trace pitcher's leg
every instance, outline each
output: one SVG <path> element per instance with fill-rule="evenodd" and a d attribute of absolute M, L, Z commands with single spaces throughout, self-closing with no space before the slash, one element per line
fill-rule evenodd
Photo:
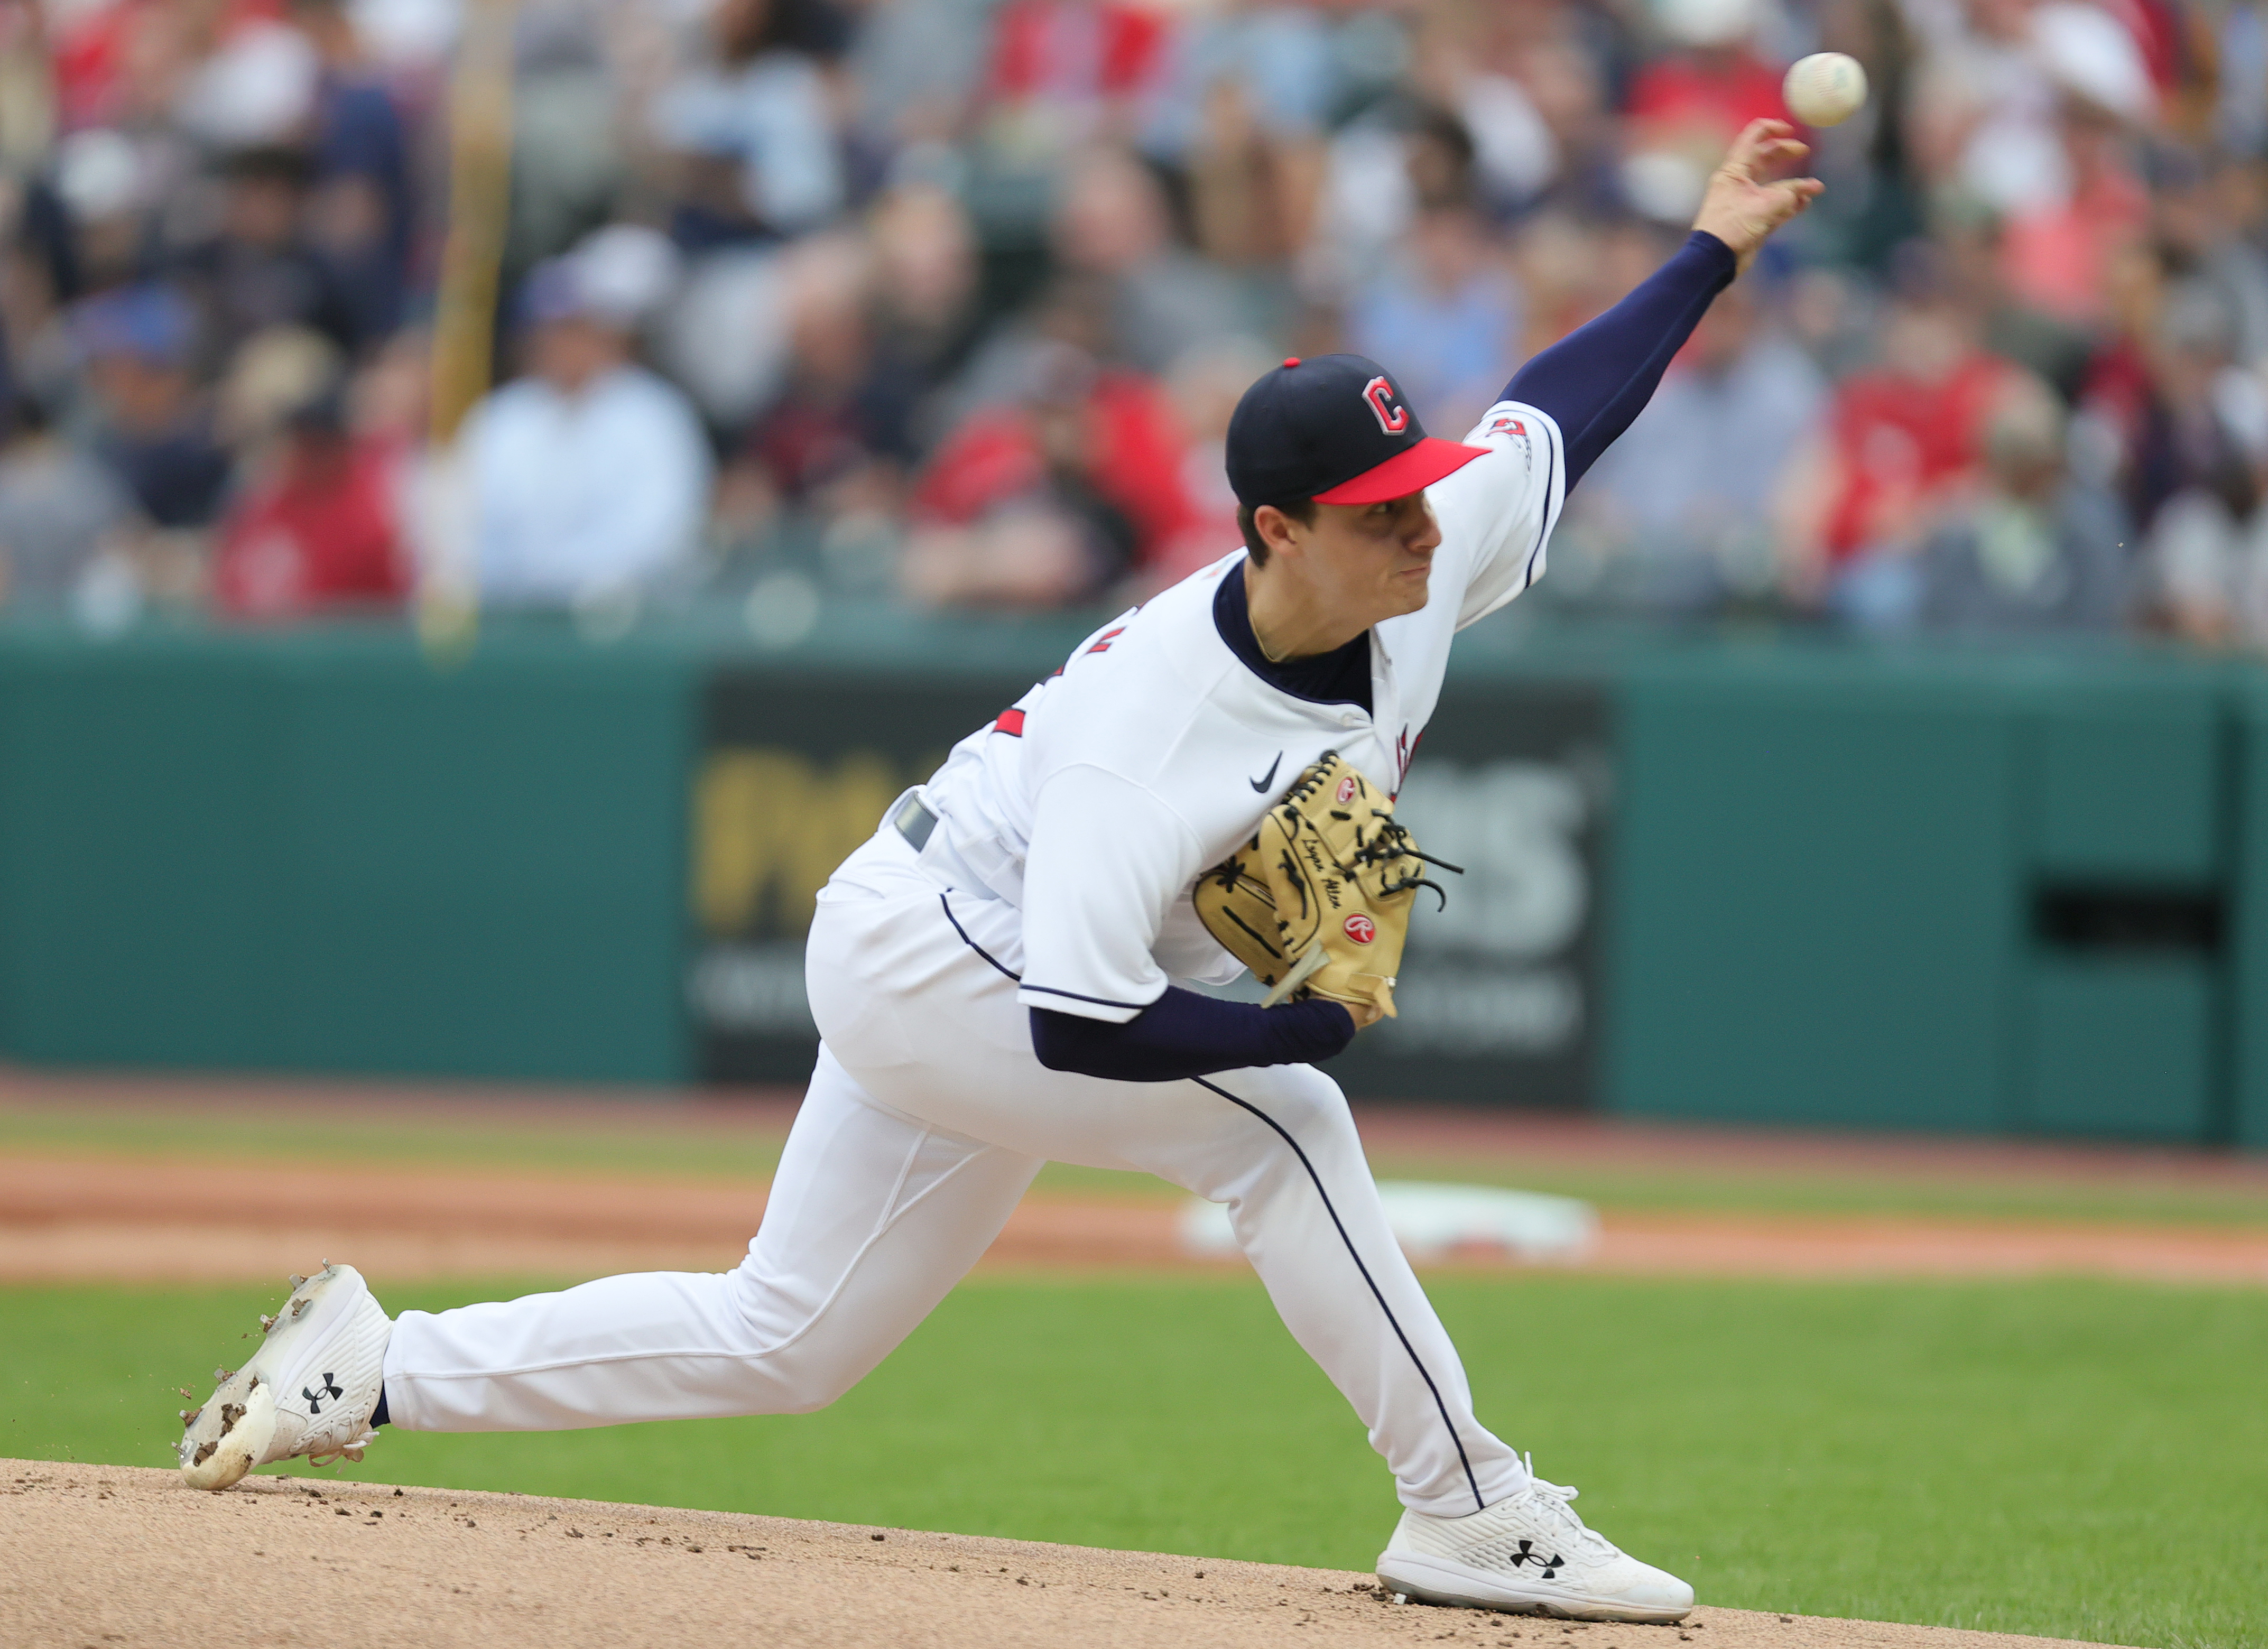
<path fill-rule="evenodd" d="M 1405 1505 L 1436 1513 L 1466 1512 L 1523 1487 L 1528 1474 L 1510 1448 L 1477 1424 L 1460 1360 L 1388 1229 L 1350 1114 L 1336 1084 L 1309 1066 L 1230 1071 L 1198 1082 L 1124 1083 L 1051 1071 L 1037 1063 L 1014 975 L 1020 954 L 1020 914 L 1000 902 L 947 894 L 924 884 L 900 901 L 823 900 L 812 930 L 810 976 L 814 1014 L 865 1092 L 902 1112 L 1033 1157 L 1147 1171 L 1231 1207 L 1239 1237 L 1291 1330 L 1349 1399 L 1395 1473 Z"/>
<path fill-rule="evenodd" d="M 1357 1130 L 1336 1085 L 1309 1066 L 1223 1073 L 1194 1084 L 1222 1108 L 1228 1124 L 1183 1142 L 1160 1139 L 1145 1148 L 1152 1170 L 1229 1208 L 1237 1237 L 1289 1330 L 1348 1399 L 1394 1473 L 1404 1505 L 1432 1514 L 1456 1515 L 1501 1499 L 1526 1486 L 1528 1474 L 1515 1453 L 1476 1420 L 1462 1363 L 1388 1225 Z"/>
<path fill-rule="evenodd" d="M 663 1272 L 610 1277 L 559 1292 L 434 1314 L 401 1313 L 387 1351 L 385 1384 L 391 1422 L 415 1431 L 504 1431 L 567 1429 L 655 1419 L 810 1410 L 828 1404 L 868 1372 L 919 1322 L 993 1240 L 1039 1167 L 1039 1161 L 877 1109 L 825 1049 L 786 1145 L 757 1236 L 740 1268 L 725 1274 Z"/>

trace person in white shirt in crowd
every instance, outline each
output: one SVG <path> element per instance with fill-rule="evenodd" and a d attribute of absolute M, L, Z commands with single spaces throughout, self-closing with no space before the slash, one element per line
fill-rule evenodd
<path fill-rule="evenodd" d="M 669 276 L 648 232 L 618 228 L 601 232 L 571 254 L 537 267 L 522 292 L 526 375 L 496 390 L 474 409 L 460 436 L 471 504 L 473 570 L 482 601 L 495 607 L 579 608 L 637 599 L 688 571 L 696 550 L 711 490 L 712 455 L 696 413 L 681 392 L 633 358 L 637 319 L 666 291 Z"/>

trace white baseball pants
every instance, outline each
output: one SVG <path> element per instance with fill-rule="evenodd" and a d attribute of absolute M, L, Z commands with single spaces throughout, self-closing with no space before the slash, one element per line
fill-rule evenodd
<path fill-rule="evenodd" d="M 1049 1071 L 1036 1061 L 1012 975 L 1021 963 L 1019 912 L 993 897 L 948 889 L 887 827 L 849 860 L 823 893 L 809 939 L 807 987 L 824 1043 L 747 1259 L 733 1272 L 626 1274 L 519 1300 L 400 1315 L 385 1358 L 391 1421 L 414 1431 L 557 1430 L 664 1418 L 810 1411 L 833 1402 L 881 1361 L 983 1254 L 1046 1159 L 1147 1172 L 1229 1207 L 1237 1238 L 1289 1329 L 1353 1405 L 1413 1509 L 1458 1514 L 1514 1493 L 1527 1480 L 1519 1456 L 1476 1422 L 1460 1359 L 1388 1228 L 1344 1099 L 1329 1078 L 1307 1065 L 1248 1069 L 1180 1083 L 1122 1083 Z"/>

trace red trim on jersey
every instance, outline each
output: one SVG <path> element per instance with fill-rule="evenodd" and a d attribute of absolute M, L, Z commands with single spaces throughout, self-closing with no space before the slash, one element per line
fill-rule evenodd
<path fill-rule="evenodd" d="M 1085 651 L 1090 654 L 1108 652 L 1112 639 L 1123 633 L 1125 627 L 1120 626 L 1105 631 Z"/>
<path fill-rule="evenodd" d="M 1003 711 L 996 719 L 991 731 L 1020 738 L 1023 735 L 1026 718 L 1026 712 L 1020 709 L 1012 708 Z"/>

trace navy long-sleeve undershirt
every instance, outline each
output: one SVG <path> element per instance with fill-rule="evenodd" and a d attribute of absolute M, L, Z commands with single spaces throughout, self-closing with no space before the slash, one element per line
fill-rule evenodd
<path fill-rule="evenodd" d="M 1617 304 L 1529 361 L 1511 379 L 1503 398 L 1531 405 L 1550 416 L 1564 437 L 1566 486 L 1571 490 L 1590 466 L 1635 420 L 1711 302 L 1738 272 L 1734 253 L 1714 235 L 1696 230 L 1675 255 Z"/>
<path fill-rule="evenodd" d="M 1035 1052 L 1049 1069 L 1127 1081 L 1170 1081 L 1241 1068 L 1324 1060 L 1344 1050 L 1356 1033 L 1350 1012 L 1335 1001 L 1317 997 L 1269 1009 L 1172 987 L 1127 1022 L 1113 1023 L 1038 1007 L 1028 1009 Z"/>

